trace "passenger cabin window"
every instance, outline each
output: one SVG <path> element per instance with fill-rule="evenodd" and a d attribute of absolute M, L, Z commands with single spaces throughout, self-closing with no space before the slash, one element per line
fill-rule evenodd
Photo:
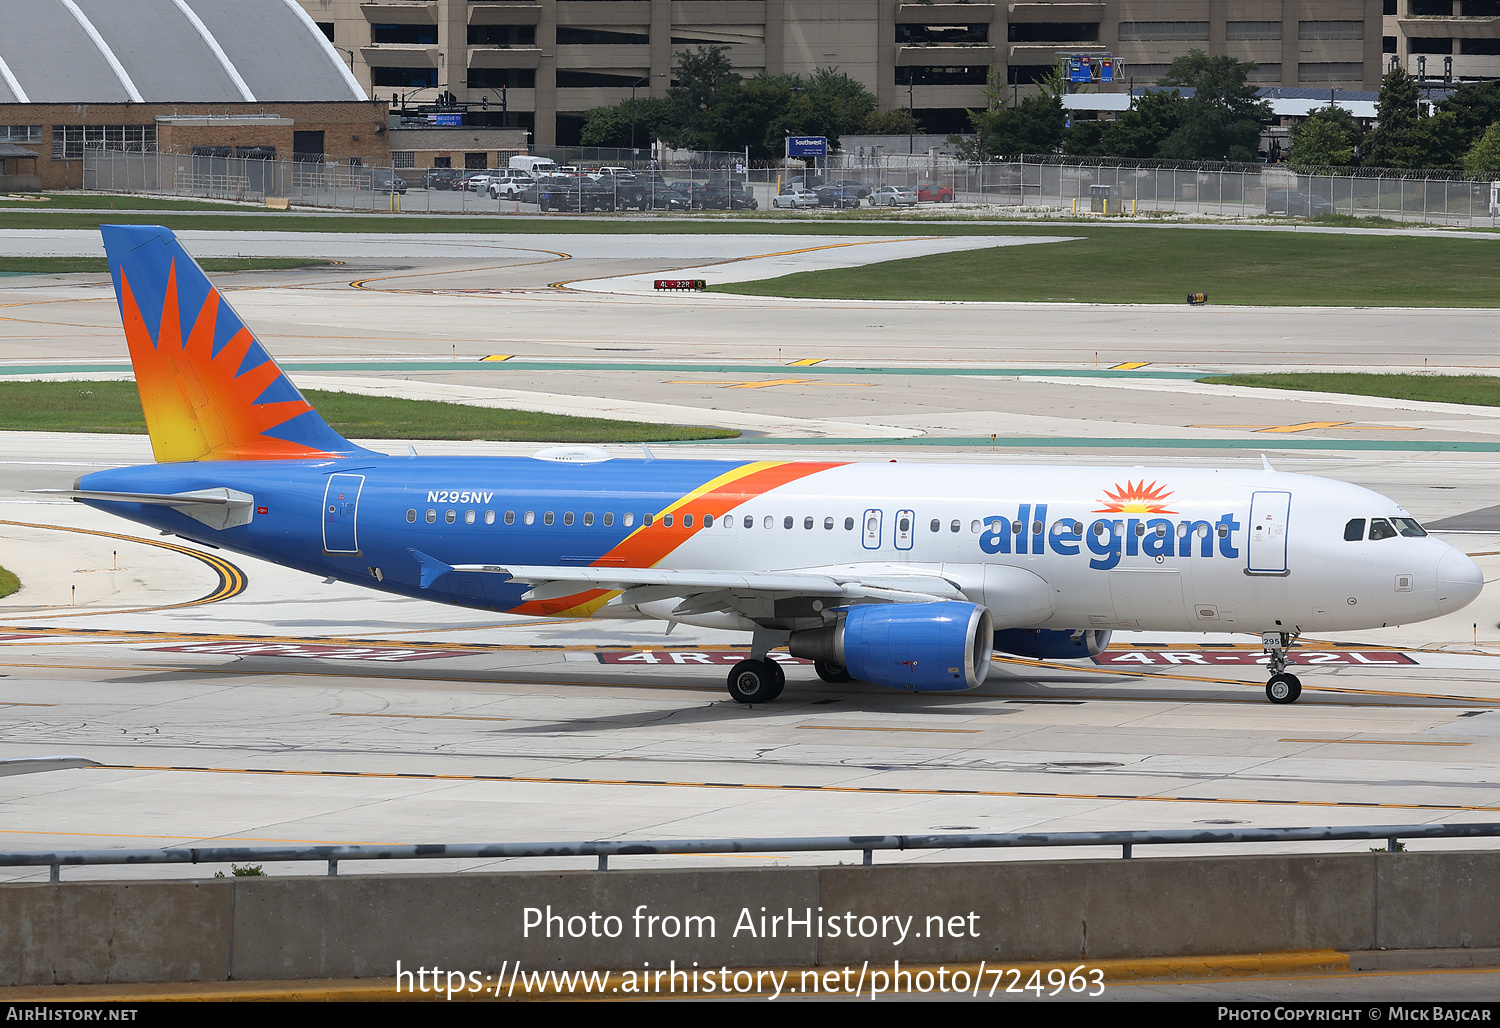
<path fill-rule="evenodd" d="M 456 521 L 456 512 L 453 510 L 448 510 L 445 514 L 445 521 L 449 524 L 454 524 Z"/>
<path fill-rule="evenodd" d="M 1360 541 L 1364 538 L 1365 530 L 1365 518 L 1356 518 L 1348 521 L 1344 531 L 1344 537 L 1345 541 Z"/>
<path fill-rule="evenodd" d="M 750 515 L 745 515 L 743 519 L 743 528 L 749 529 L 754 527 L 754 518 Z"/>
<path fill-rule="evenodd" d="M 554 512 L 549 511 L 544 513 L 543 521 L 545 526 L 549 526 L 553 525 L 555 520 Z"/>
<path fill-rule="evenodd" d="M 436 519 L 436 511 L 429 509 L 426 513 L 425 518 L 426 522 L 430 524 L 434 523 Z"/>
<path fill-rule="evenodd" d="M 471 525 L 475 523 L 476 517 L 475 511 L 470 510 L 466 512 L 464 517 L 465 523 Z"/>
<path fill-rule="evenodd" d="M 487 525 L 494 525 L 496 516 L 494 510 L 489 510 L 485 512 L 484 523 Z"/>
<path fill-rule="evenodd" d="M 854 527 L 854 517 L 845 517 L 844 527 L 846 531 L 852 531 Z"/>
<path fill-rule="evenodd" d="M 1395 528 L 1384 518 L 1375 518 L 1370 521 L 1369 540 L 1373 541 L 1396 537 L 1398 534 Z"/>
<path fill-rule="evenodd" d="M 415 509 L 409 509 L 406 515 L 406 519 L 408 523 L 415 523 L 417 517 Z"/>
<path fill-rule="evenodd" d="M 515 515 L 514 511 L 506 511 L 504 518 L 504 523 L 507 525 L 513 525 L 515 521 Z"/>

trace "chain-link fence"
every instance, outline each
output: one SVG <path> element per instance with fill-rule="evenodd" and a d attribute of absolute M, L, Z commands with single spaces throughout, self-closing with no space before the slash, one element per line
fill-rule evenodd
<path fill-rule="evenodd" d="M 887 185 L 916 190 L 922 203 L 991 205 L 1003 209 L 1110 215 L 1174 215 L 1220 217 L 1345 215 L 1465 227 L 1494 225 L 1491 183 L 1450 172 L 1322 169 L 1303 173 L 1284 165 L 1183 163 L 1069 158 L 1049 155 L 973 164 L 942 155 L 833 155 L 808 168 L 800 162 L 765 162 L 745 168 L 743 155 L 670 152 L 642 165 L 635 153 L 556 148 L 540 155 L 584 169 L 632 166 L 656 188 L 684 187 L 689 197 L 701 197 L 705 185 L 730 179 L 749 188 L 762 210 L 772 207 L 773 197 L 794 184 L 856 183 L 851 190 L 872 193 Z M 534 214 L 540 206 L 514 185 L 491 189 L 491 179 L 472 180 L 464 169 L 421 169 L 371 165 L 358 158 L 270 159 L 255 155 L 121 151 L 90 147 L 84 153 L 84 188 L 106 192 L 147 193 L 256 202 L 283 198 L 292 204 L 345 209 Z M 615 210 L 629 208 L 623 177 L 604 176 L 605 189 L 577 174 L 553 188 L 566 198 L 576 191 L 579 200 L 550 204 L 550 210 Z"/>

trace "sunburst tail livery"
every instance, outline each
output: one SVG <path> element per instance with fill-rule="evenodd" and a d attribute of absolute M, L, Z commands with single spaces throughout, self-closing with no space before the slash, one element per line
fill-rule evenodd
<path fill-rule="evenodd" d="M 773 650 L 811 659 L 825 681 L 860 680 L 914 691 L 958 691 L 983 685 L 995 650 L 1035 658 L 1085 658 L 1100 653 L 1115 630 L 1252 633 L 1268 652 L 1270 700 L 1295 701 L 1302 684 L 1288 669 L 1288 650 L 1299 634 L 1375 628 L 1449 615 L 1478 596 L 1483 578 L 1470 558 L 1431 536 L 1393 500 L 1354 485 L 1271 470 L 1143 469 L 895 463 L 626 459 L 592 447 L 555 448 L 516 458 L 387 456 L 351 443 L 325 424 L 166 228 L 107 226 L 103 230 L 126 337 L 157 463 L 90 474 L 64 492 L 83 503 L 178 536 L 386 592 L 505 614 L 654 620 L 749 634 L 750 652 L 727 675 L 729 695 L 743 703 L 774 700 L 787 677 Z"/>

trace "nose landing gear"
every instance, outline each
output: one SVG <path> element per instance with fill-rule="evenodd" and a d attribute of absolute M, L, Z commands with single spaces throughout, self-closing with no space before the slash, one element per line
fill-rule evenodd
<path fill-rule="evenodd" d="M 1269 668 L 1271 676 L 1266 687 L 1267 699 L 1276 704 L 1287 704 L 1295 702 L 1301 694 L 1301 679 L 1285 670 L 1288 664 L 1287 652 L 1300 634 L 1300 630 L 1291 634 L 1283 632 L 1262 632 L 1263 647 L 1269 658 Z"/>

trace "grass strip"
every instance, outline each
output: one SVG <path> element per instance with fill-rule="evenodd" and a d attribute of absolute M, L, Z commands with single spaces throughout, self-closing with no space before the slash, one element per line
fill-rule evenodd
<path fill-rule="evenodd" d="M 0 257 L 0 273 L 31 274 L 107 273 L 109 269 L 107 258 L 99 257 Z M 340 262 L 308 258 L 205 258 L 197 260 L 206 272 L 228 272 L 266 270 L 277 270 L 334 265 Z"/>
<path fill-rule="evenodd" d="M 653 424 L 565 416 L 437 402 L 314 390 L 303 393 L 333 429 L 350 438 L 472 440 L 584 443 L 659 442 L 736 437 L 738 432 L 716 428 Z M 148 429 L 134 382 L 72 382 L 0 382 L 0 430 L 25 431 L 145 434 Z"/>
<path fill-rule="evenodd" d="M 83 193 L 70 191 L 57 193 L 14 193 L 0 196 L 0 210 L 180 210 L 185 211 L 214 210 L 254 211 L 260 209 L 259 205 L 142 194 L 115 194 Z M 42 196 L 42 200 L 27 200 L 26 196 Z"/>
<path fill-rule="evenodd" d="M 1146 228 L 1086 229 L 1056 226 L 1052 233 L 1080 237 L 1065 241 L 947 253 L 851 268 L 805 272 L 766 280 L 710 286 L 716 292 L 818 299 L 1010 301 L 1185 304 L 1189 293 L 1205 292 L 1211 304 L 1271 306 L 1494 307 L 1500 302 L 1500 247 L 1485 239 L 1313 233 L 1221 231 Z"/>
<path fill-rule="evenodd" d="M 1196 380 L 1200 383 L 1384 397 L 1419 401 L 1491 406 L 1500 406 L 1500 378 L 1482 375 L 1429 375 L 1350 373 L 1289 373 L 1283 374 L 1209 376 Z"/>
<path fill-rule="evenodd" d="M 10 595 L 18 591 L 21 587 L 21 583 L 16 575 L 3 567 L 0 567 L 0 598 Z"/>

